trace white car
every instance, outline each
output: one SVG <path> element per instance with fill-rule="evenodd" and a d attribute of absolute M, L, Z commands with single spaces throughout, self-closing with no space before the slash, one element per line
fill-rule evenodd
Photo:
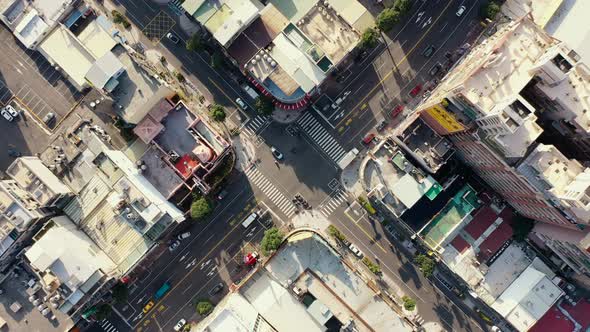
<path fill-rule="evenodd" d="M 275 147 L 271 147 L 271 152 L 276 159 L 278 160 L 282 160 L 284 157 L 282 153 L 277 149 Z"/>
<path fill-rule="evenodd" d="M 11 121 L 13 120 L 13 118 L 9 112 L 5 109 L 2 109 L 0 112 L 0 113 L 6 120 Z"/>
<path fill-rule="evenodd" d="M 186 324 L 187 323 L 185 319 L 181 319 L 174 327 L 174 331 L 180 331 Z"/>
<path fill-rule="evenodd" d="M 244 101 L 240 98 L 237 98 L 235 101 L 238 106 L 243 110 L 249 109 L 248 108 L 248 107 Z"/>
<path fill-rule="evenodd" d="M 177 238 L 179 239 L 177 240 L 181 240 L 185 239 L 191 235 L 191 233 L 189 232 L 184 232 L 186 233 L 179 234 Z"/>
<path fill-rule="evenodd" d="M 17 117 L 19 113 L 16 111 L 14 107 L 10 105 L 6 105 L 4 109 L 9 112 L 12 117 L 15 118 Z"/>
<path fill-rule="evenodd" d="M 169 33 L 166 34 L 166 38 L 167 38 L 175 44 L 176 44 L 180 41 L 178 37 L 174 34 L 169 32 Z"/>
<path fill-rule="evenodd" d="M 464 13 L 466 9 L 466 7 L 464 6 L 460 6 L 456 13 L 456 14 L 457 17 L 461 17 Z"/>
<path fill-rule="evenodd" d="M 353 254 L 359 258 L 362 258 L 364 256 L 360 249 L 353 244 L 351 243 L 349 246 L 349 248 Z"/>

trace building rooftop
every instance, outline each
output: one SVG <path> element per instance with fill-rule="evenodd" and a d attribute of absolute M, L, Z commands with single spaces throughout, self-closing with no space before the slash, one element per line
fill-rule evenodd
<path fill-rule="evenodd" d="M 487 303 L 491 305 L 521 274 L 531 264 L 531 260 L 527 257 L 525 253 L 521 248 L 514 244 L 512 244 L 491 264 L 485 274 L 485 278 L 476 290 L 477 294 Z"/>
<path fill-rule="evenodd" d="M 474 189 L 467 184 L 451 199 L 439 213 L 432 218 L 430 222 L 423 227 L 419 232 L 426 242 L 433 250 L 437 250 L 441 247 L 444 247 L 449 240 L 449 236 L 454 234 L 455 230 L 471 220 L 470 213 L 480 206 L 480 202 Z"/>
<path fill-rule="evenodd" d="M 428 167 L 432 173 L 436 172 L 450 157 L 454 151 L 450 142 L 438 134 L 424 122 L 421 118 L 417 117 L 414 121 L 409 124 L 400 134 L 395 136 L 397 140 L 399 140 L 398 144 L 421 159 Z"/>
<path fill-rule="evenodd" d="M 435 179 L 428 175 L 420 168 L 414 165 L 411 160 L 407 158 L 403 151 L 396 145 L 391 142 L 385 142 L 373 152 L 374 159 L 367 164 L 364 177 L 368 187 L 372 189 L 371 195 L 376 195 L 384 204 L 390 208 L 395 215 L 400 216 L 408 209 L 412 208 L 421 198 L 440 186 Z M 432 195 L 429 199 L 434 199 L 437 195 Z"/>
<path fill-rule="evenodd" d="M 64 300 L 60 304 L 60 311 L 67 312 L 81 300 L 83 296 L 91 290 L 101 277 L 115 272 L 116 267 L 112 260 L 83 232 L 65 216 L 52 218 L 35 237 L 33 245 L 24 253 L 32 268 L 36 270 L 44 284 L 44 289 L 51 289 L 51 296 L 58 294 Z"/>
<path fill-rule="evenodd" d="M 491 207 L 486 205 L 480 208 L 473 216 L 473 219 L 469 223 L 464 229 L 473 239 L 477 239 L 495 222 L 498 217 L 497 213 Z"/>
<path fill-rule="evenodd" d="M 40 205 L 45 205 L 56 198 L 59 195 L 68 195 L 72 193 L 71 189 L 68 187 L 44 165 L 40 159 L 36 157 L 20 157 L 11 164 L 5 172 L 23 188 L 26 188 Z"/>
<path fill-rule="evenodd" d="M 549 309 L 541 319 L 540 319 L 531 327 L 530 332 L 561 331 L 576 331 L 577 328 L 580 331 L 587 331 L 590 327 L 590 315 L 587 314 L 590 312 L 590 303 L 587 299 L 582 299 L 573 306 L 565 301 L 560 300 Z"/>
<path fill-rule="evenodd" d="M 590 31 L 586 30 L 580 31 L 579 26 L 584 23 L 586 18 L 584 14 L 590 10 L 590 4 L 586 1 L 545 0 L 532 2 L 533 6 L 533 16 L 536 10 L 544 11 L 552 8 L 543 6 L 545 1 L 559 2 L 559 8 L 549 20 L 544 27 L 547 32 L 559 40 L 564 42 L 578 53 L 584 62 L 590 63 L 590 47 L 587 42 L 590 35 Z"/>

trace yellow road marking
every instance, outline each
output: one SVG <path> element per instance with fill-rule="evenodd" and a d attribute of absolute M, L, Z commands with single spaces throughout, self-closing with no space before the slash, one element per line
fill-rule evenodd
<path fill-rule="evenodd" d="M 231 229 L 213 248 L 211 248 L 203 258 L 195 264 L 195 266 L 188 271 L 183 278 L 174 285 L 155 305 L 163 305 L 162 302 L 192 273 L 195 269 L 200 268 L 200 264 L 222 243 L 223 243 L 228 236 L 232 234 L 235 229 L 242 225 L 239 223 Z M 143 324 L 145 326 L 147 325 L 145 320 Z M 254 209 L 250 209 L 251 212 Z"/>
<path fill-rule="evenodd" d="M 416 48 L 429 32 L 435 25 L 440 18 L 446 11 L 452 3 L 450 0 L 443 10 L 437 17 L 435 20 L 425 32 L 421 37 L 408 52 L 404 56 L 397 65 L 396 67 L 398 67 L 406 61 L 407 61 L 409 55 L 413 53 Z M 386 80 L 397 70 L 394 68 L 385 75 L 352 109 L 357 109 L 360 104 L 364 103 L 367 98 Z M 351 116 L 349 115 L 336 124 L 337 127 L 345 120 Z"/>
<path fill-rule="evenodd" d="M 228 94 L 216 83 L 210 78 L 209 77 L 209 81 L 219 90 L 237 109 L 239 108 L 238 106 L 232 98 L 230 98 Z"/>
<path fill-rule="evenodd" d="M 348 213 L 345 213 L 345 214 L 360 230 L 384 252 L 387 253 L 387 252 L 380 244 L 376 238 L 372 236 L 351 217 Z"/>
<path fill-rule="evenodd" d="M 158 14 L 154 16 L 146 26 L 141 30 L 143 34 L 147 36 L 145 32 L 152 23 L 158 18 L 162 15 L 172 24 L 168 29 L 161 34 L 159 38 L 149 38 L 149 35 L 148 38 L 152 43 L 153 46 L 156 46 L 162 39 L 176 24 L 176 22 L 167 14 L 163 11 L 161 10 Z"/>

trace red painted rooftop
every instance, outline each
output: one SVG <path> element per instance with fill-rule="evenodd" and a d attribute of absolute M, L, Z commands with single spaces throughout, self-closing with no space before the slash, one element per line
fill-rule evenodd
<path fill-rule="evenodd" d="M 574 331 L 574 323 L 559 310 L 556 304 L 539 319 L 533 327 L 528 332 L 570 332 Z M 581 331 L 586 331 L 590 326 L 590 303 L 583 299 L 574 306 L 569 305 L 565 302 L 562 302 L 561 307 L 567 311 L 582 327 Z"/>
<path fill-rule="evenodd" d="M 473 220 L 463 229 L 476 241 L 494 222 L 498 217 L 496 213 L 490 206 L 486 205 L 479 209 L 473 217 Z"/>
<path fill-rule="evenodd" d="M 461 237 L 461 235 L 457 235 L 451 242 L 451 244 L 455 249 L 461 253 L 462 253 L 467 249 L 471 246 L 470 245 L 466 240 Z"/>
<path fill-rule="evenodd" d="M 488 260 L 490 258 L 501 248 L 503 244 L 511 238 L 513 234 L 512 228 L 506 219 L 488 236 L 488 238 L 481 243 L 479 247 L 478 260 L 483 262 Z"/>

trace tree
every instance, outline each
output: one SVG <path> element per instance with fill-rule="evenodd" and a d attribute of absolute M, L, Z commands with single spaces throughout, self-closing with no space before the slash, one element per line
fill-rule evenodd
<path fill-rule="evenodd" d="M 226 117 L 226 113 L 224 107 L 218 104 L 215 104 L 210 107 L 209 114 L 209 116 L 215 121 L 219 122 L 223 122 L 224 121 Z"/>
<path fill-rule="evenodd" d="M 201 197 L 196 199 L 192 202 L 190 210 L 191 215 L 191 219 L 192 218 L 196 220 L 201 220 L 205 217 L 211 213 L 212 208 L 208 200 L 204 197 Z"/>
<path fill-rule="evenodd" d="M 120 304 L 125 302 L 127 300 L 129 292 L 127 285 L 123 283 L 119 282 L 113 286 L 111 290 L 113 299 L 114 299 L 116 303 Z"/>
<path fill-rule="evenodd" d="M 255 108 L 258 113 L 262 115 L 271 115 L 274 110 L 274 106 L 272 98 L 271 98 L 267 96 L 260 96 L 256 98 L 255 103 Z"/>
<path fill-rule="evenodd" d="M 116 10 L 112 10 L 111 13 L 113 17 L 113 21 L 115 24 L 119 24 L 123 26 L 126 30 L 127 29 L 132 25 L 130 23 L 125 16 Z"/>
<path fill-rule="evenodd" d="M 524 241 L 528 236 L 528 235 L 533 228 L 536 223 L 532 220 L 521 216 L 517 216 L 511 224 L 513 231 L 513 236 L 515 240 L 520 241 Z"/>
<path fill-rule="evenodd" d="M 224 59 L 222 54 L 217 51 L 215 51 L 211 57 L 211 65 L 213 68 L 218 69 L 222 67 L 224 63 Z"/>
<path fill-rule="evenodd" d="M 359 46 L 364 49 L 370 49 L 375 47 L 378 43 L 379 34 L 377 30 L 373 28 L 367 28 L 363 33 L 360 40 Z"/>
<path fill-rule="evenodd" d="M 400 17 L 400 13 L 394 9 L 390 8 L 386 8 L 378 15 L 376 24 L 379 29 L 384 32 L 390 31 L 395 25 L 395 24 L 399 22 Z"/>
<path fill-rule="evenodd" d="M 96 319 L 100 321 L 101 320 L 105 319 L 109 316 L 112 311 L 112 309 L 111 305 L 107 303 L 102 303 L 104 304 L 99 305 L 95 314 Z"/>
<path fill-rule="evenodd" d="M 500 6 L 496 3 L 494 1 L 490 1 L 487 3 L 485 3 L 481 6 L 480 11 L 480 15 L 482 18 L 486 18 L 492 20 L 493 20 L 500 11 Z"/>
<path fill-rule="evenodd" d="M 424 276 L 428 278 L 429 277 L 433 274 L 435 266 L 435 264 L 434 260 L 423 254 L 420 254 L 416 256 L 415 261 L 418 265 Z"/>
<path fill-rule="evenodd" d="M 396 0 L 393 6 L 394 9 L 400 13 L 400 15 L 405 15 L 410 9 L 412 5 L 412 2 L 409 0 Z"/>
<path fill-rule="evenodd" d="M 187 41 L 186 44 L 186 49 L 189 51 L 202 51 L 204 48 L 204 43 L 202 37 L 198 34 L 194 33 Z"/>
<path fill-rule="evenodd" d="M 346 239 L 345 235 L 340 232 L 335 226 L 331 225 L 329 225 L 327 230 L 328 230 L 329 235 L 338 240 L 342 241 L 346 240 Z"/>
<path fill-rule="evenodd" d="M 264 255 L 267 256 L 274 251 L 278 249 L 283 240 L 284 236 L 275 226 L 265 231 L 264 236 L 261 242 L 261 248 Z"/>
<path fill-rule="evenodd" d="M 415 309 L 416 305 L 416 304 L 415 300 L 407 296 L 403 296 L 402 298 L 404 309 L 408 311 L 412 311 Z"/>
<path fill-rule="evenodd" d="M 197 303 L 196 308 L 197 312 L 201 315 L 206 315 L 210 313 L 213 309 L 213 307 L 212 303 L 208 300 L 202 300 Z"/>

